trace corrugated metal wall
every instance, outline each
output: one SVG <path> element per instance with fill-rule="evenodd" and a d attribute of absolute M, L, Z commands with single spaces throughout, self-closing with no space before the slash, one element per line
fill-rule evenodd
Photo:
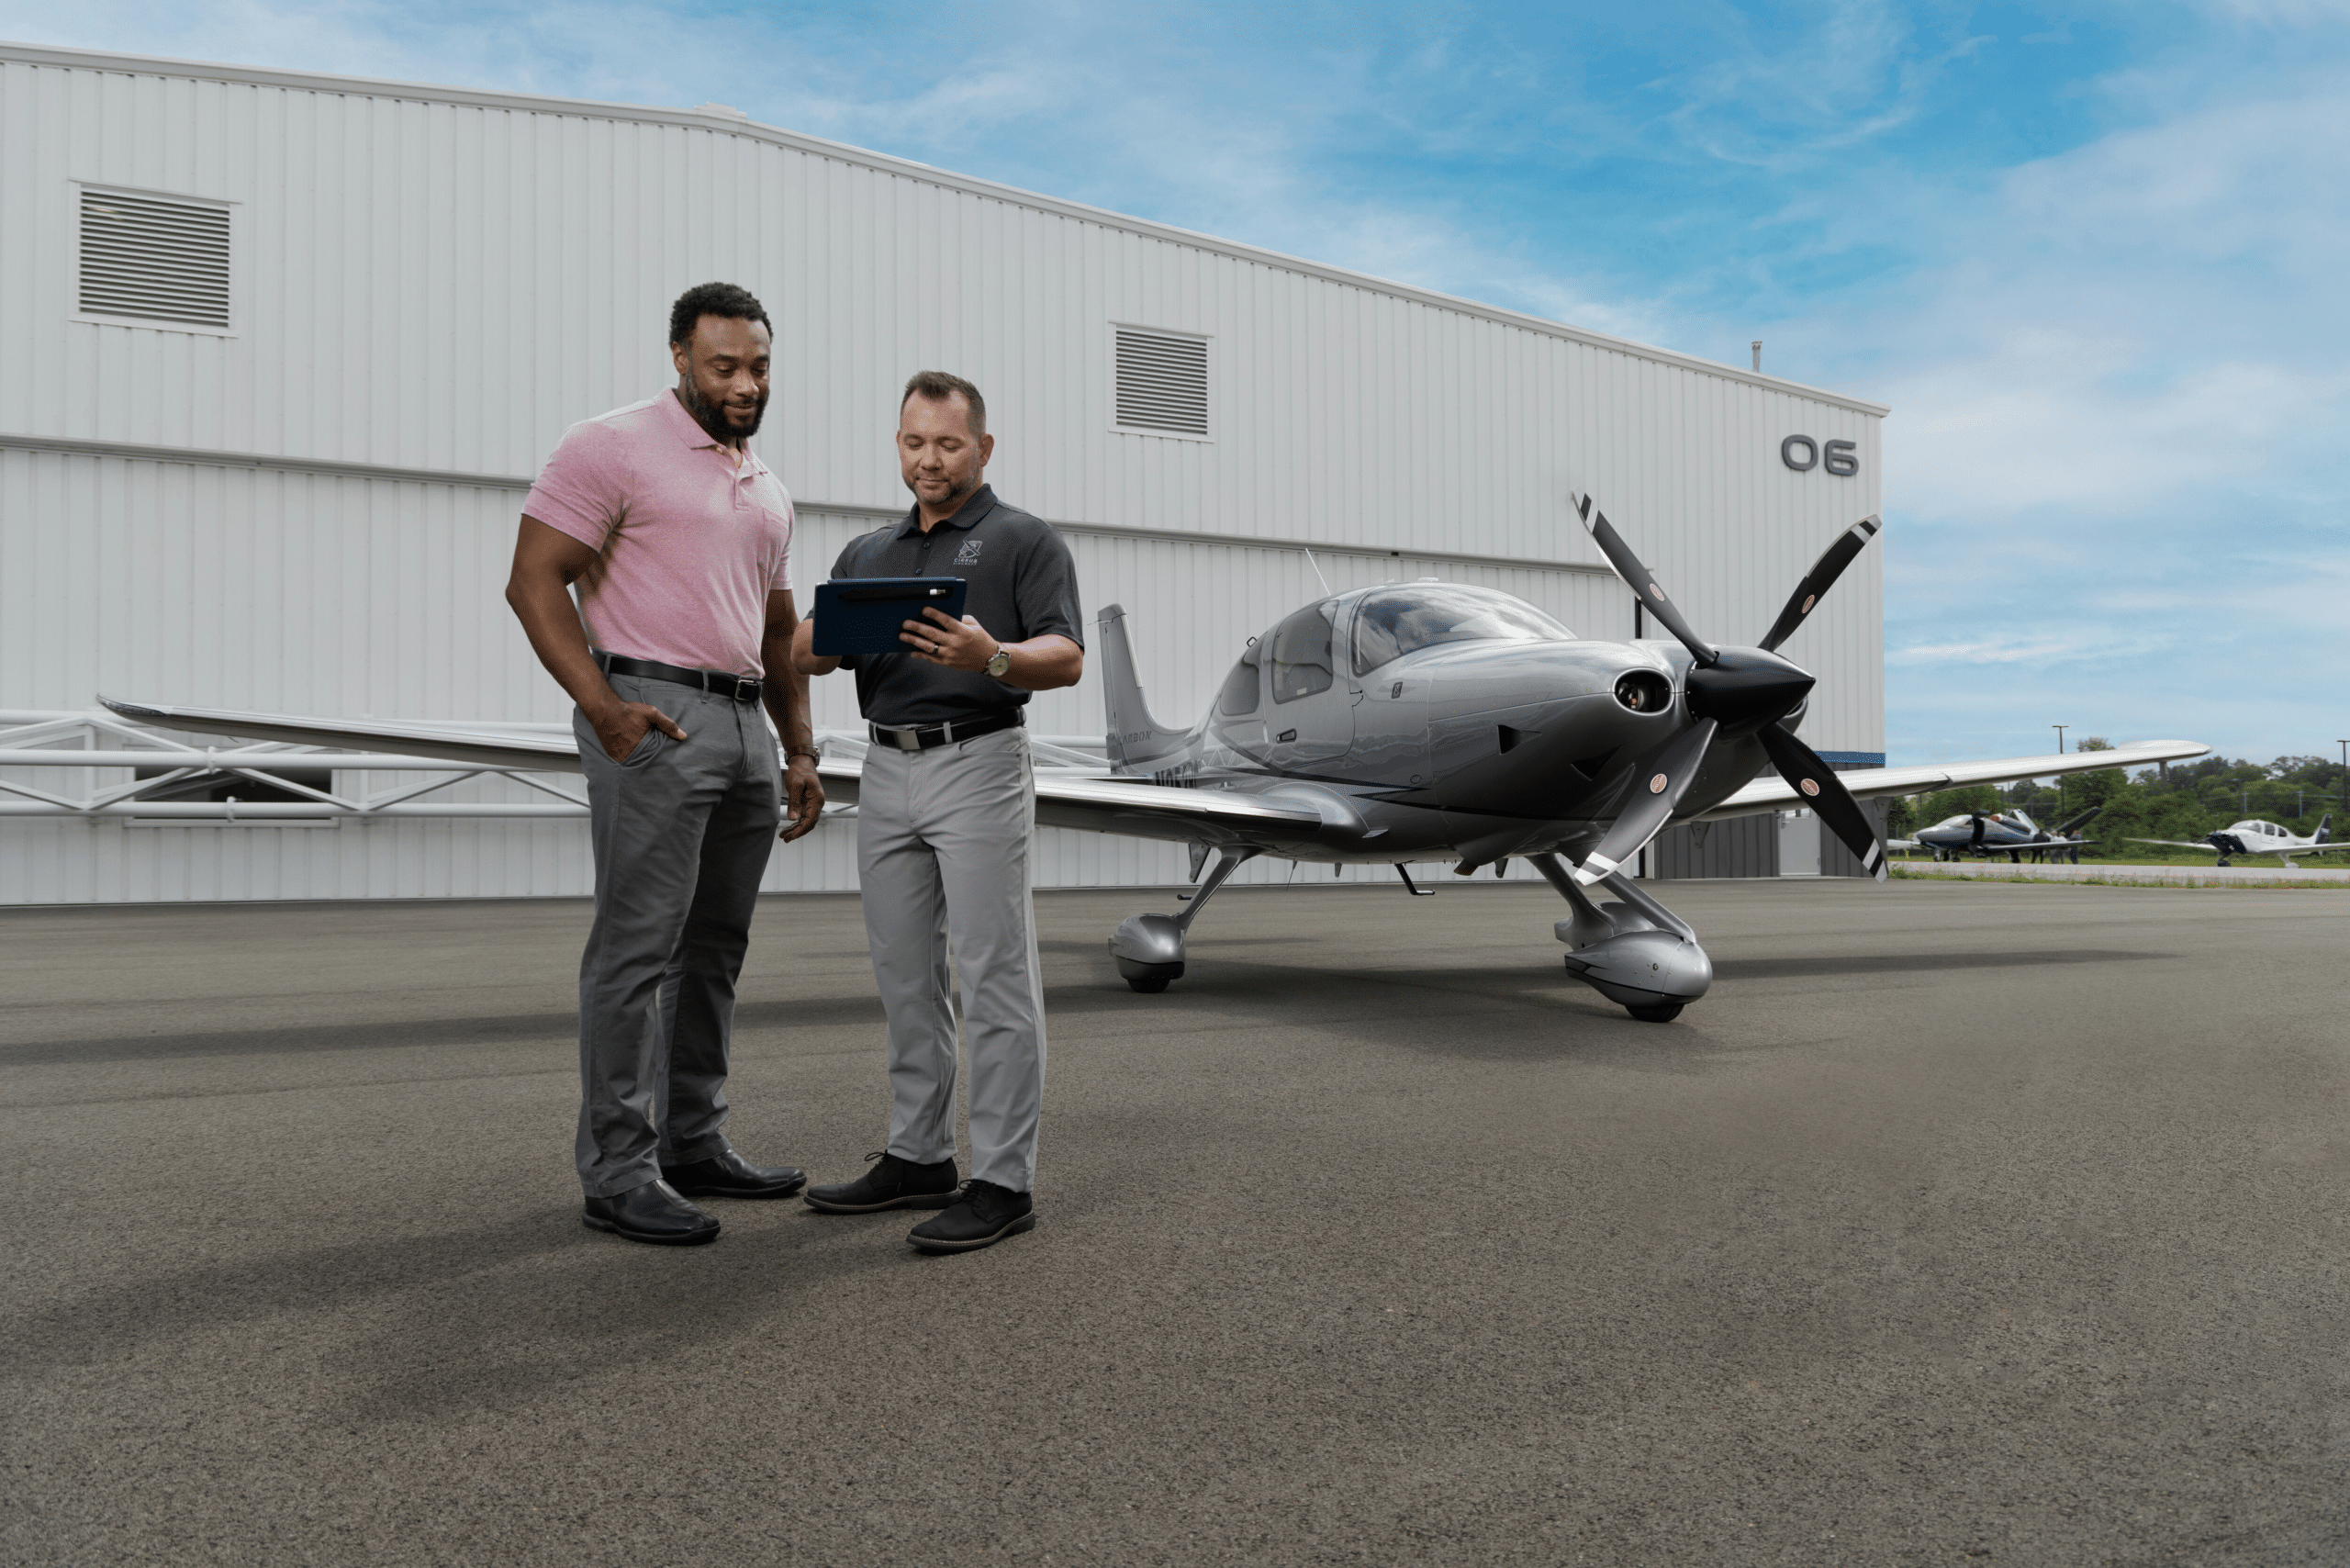
<path fill-rule="evenodd" d="M 1779 874 L 1778 837 L 1780 818 L 1774 812 L 1666 829 L 1653 841 L 1648 852 L 1650 876 L 1661 879 L 1729 878 L 1774 878 Z"/>
<path fill-rule="evenodd" d="M 819 581 L 841 539 L 901 502 L 890 446 L 898 385 L 923 365 L 967 374 L 989 393 L 999 490 L 1041 515 L 1074 523 L 1088 610 L 1123 600 L 1161 716 L 1188 719 L 1248 635 L 1315 591 L 1296 541 L 1314 544 L 1334 586 L 1423 574 L 1492 583 L 1541 602 L 1580 631 L 1625 634 L 1629 609 L 1613 580 L 1540 566 L 1595 561 L 1561 498 L 1569 482 L 1587 484 L 1712 636 L 1758 636 L 1811 556 L 1877 502 L 1878 418 L 1864 406 L 1686 362 L 722 118 L 144 62 L 0 46 L 0 707 L 80 708 L 100 685 L 163 700 L 404 717 L 551 719 L 557 702 L 498 599 L 519 495 L 498 480 L 532 474 L 567 424 L 666 386 L 665 312 L 681 287 L 719 275 L 757 290 L 778 324 L 777 393 L 759 447 L 803 504 L 798 581 Z M 140 829 L 0 823 L 0 901 L 573 891 L 586 874 L 561 825 L 380 823 L 355 829 Z M 211 335 L 73 320 L 76 181 L 235 202 L 236 331 Z M 1806 733 L 1822 749 L 1881 748 L 1881 574 L 1872 551 L 1787 650 L 1824 677 Z M 1111 431 L 1111 327 L 1117 321 L 1209 335 L 1214 440 L 1157 439 Z M 1052 849 L 1047 881 L 1166 880 L 1179 853 L 1107 841 Z M 485 476 L 487 485 L 142 459 L 139 448 L 183 448 Z M 1784 469 L 1777 443 L 1791 432 L 1857 443 L 1858 478 Z M 1092 685 L 1037 703 L 1040 732 L 1098 732 L 1101 708 Z M 841 850 L 800 848 L 777 885 L 848 886 Z M 1230 543 L 1128 537 L 1085 527 L 1224 536 Z M 47 442 L 109 444 L 115 456 L 22 450 Z M 823 722 L 845 722 L 845 692 L 826 693 Z"/>

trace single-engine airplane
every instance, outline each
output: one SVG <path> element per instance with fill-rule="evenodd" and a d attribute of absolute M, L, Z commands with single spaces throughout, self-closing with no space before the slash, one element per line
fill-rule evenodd
<path fill-rule="evenodd" d="M 2060 862 L 2068 857 L 2076 865 L 2080 847 L 2094 841 L 2073 836 L 2103 809 L 2098 805 L 2051 830 L 2042 827 L 2021 809 L 2006 813 L 1967 812 L 1953 816 L 1918 832 L 1911 840 L 1892 841 L 1892 846 L 1930 848 L 1938 860 L 1955 860 L 1970 855 L 2007 854 L 2011 863 L 2020 863 L 2022 854 L 2031 854 L 2036 861 L 2053 854 Z"/>
<path fill-rule="evenodd" d="M 2210 748 L 2191 742 L 2154 742 L 2110 751 L 1835 774 L 1796 734 L 1816 678 L 1777 653 L 1880 526 L 1874 517 L 1846 529 L 1809 570 L 1758 646 L 1717 645 L 1701 638 L 1586 495 L 1573 507 L 1606 557 L 1672 640 L 1583 639 L 1529 603 L 1488 588 L 1426 579 L 1325 596 L 1249 641 L 1208 713 L 1186 730 L 1164 726 L 1149 712 L 1117 605 L 1099 613 L 1110 778 L 1042 770 L 1035 788 L 1039 824 L 1189 844 L 1197 890 L 1182 914 L 1137 913 L 1120 924 L 1108 942 L 1121 976 L 1136 991 L 1158 992 L 1185 973 L 1187 932 L 1234 870 L 1258 855 L 1326 864 L 1394 864 L 1450 861 L 1460 875 L 1523 857 L 1561 894 L 1571 913 L 1553 925 L 1570 971 L 1640 1020 L 1668 1022 L 1709 989 L 1713 969 L 1694 932 L 1623 869 L 1669 823 L 1811 808 L 1881 881 L 1884 846 L 1857 799 L 2199 756 Z M 244 713 L 107 701 L 115 712 L 162 726 L 301 744 L 343 744 L 496 767 L 577 770 L 576 746 L 566 735 Z M 832 801 L 855 802 L 859 763 L 829 755 L 819 767 Z M 1593 886 L 1605 886 L 1619 902 L 1594 903 Z"/>
<path fill-rule="evenodd" d="M 2194 842 L 2132 838 L 2130 842 L 2197 849 L 2216 849 L 2219 853 L 2216 867 L 2229 867 L 2235 856 L 2277 855 L 2287 868 L 2295 868 L 2293 856 L 2327 853 L 2350 846 L 2332 841 L 2331 813 L 2325 814 L 2314 834 L 2306 837 L 2291 834 L 2277 823 L 2258 820 L 2243 820 Z"/>

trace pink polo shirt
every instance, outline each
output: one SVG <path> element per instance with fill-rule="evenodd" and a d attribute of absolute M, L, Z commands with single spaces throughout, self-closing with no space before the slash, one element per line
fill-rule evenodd
<path fill-rule="evenodd" d="M 597 649 L 690 667 L 757 677 L 767 592 L 789 588 L 788 559 L 795 516 L 787 490 L 757 456 L 723 447 L 703 430 L 671 390 L 579 423 L 568 430 L 527 497 L 523 512 L 606 554 L 609 570 L 581 601 L 589 641 Z"/>

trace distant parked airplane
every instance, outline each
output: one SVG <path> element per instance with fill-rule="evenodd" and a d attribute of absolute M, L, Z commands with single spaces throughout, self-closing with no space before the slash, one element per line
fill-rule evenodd
<path fill-rule="evenodd" d="M 1938 860 L 1957 859 L 1968 855 L 2007 854 L 2011 863 L 2020 863 L 2021 855 L 2031 853 L 2036 862 L 2051 855 L 2077 864 L 2080 846 L 2092 841 L 2072 836 L 2103 809 L 2099 805 L 2079 814 L 2052 830 L 2042 828 L 2020 809 L 2009 813 L 1969 812 L 1953 816 L 1919 832 L 1912 840 L 1893 841 L 1893 846 L 1930 848 Z"/>
<path fill-rule="evenodd" d="M 2327 813 L 2313 834 L 2303 838 L 2290 834 L 2277 824 L 2261 820 L 2244 820 L 2195 842 L 2132 838 L 2131 842 L 2219 851 L 2218 867 L 2228 867 L 2234 856 L 2277 855 L 2288 868 L 2294 868 L 2293 856 L 2323 853 L 2346 847 L 2331 840 L 2331 813 Z"/>

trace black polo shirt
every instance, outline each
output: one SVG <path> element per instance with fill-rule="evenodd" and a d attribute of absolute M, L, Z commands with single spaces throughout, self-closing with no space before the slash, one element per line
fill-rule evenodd
<path fill-rule="evenodd" d="M 965 612 L 1001 643 L 1015 643 L 1055 633 L 1084 645 L 1074 563 L 1065 542 L 1047 522 L 999 500 L 990 486 L 982 486 L 953 517 L 923 533 L 916 508 L 902 521 L 852 540 L 834 565 L 832 577 L 959 577 L 968 582 Z M 997 713 L 1028 703 L 1031 693 L 979 673 L 946 669 L 906 654 L 850 655 L 842 663 L 856 673 L 860 709 L 868 721 L 892 725 L 953 722 Z"/>

